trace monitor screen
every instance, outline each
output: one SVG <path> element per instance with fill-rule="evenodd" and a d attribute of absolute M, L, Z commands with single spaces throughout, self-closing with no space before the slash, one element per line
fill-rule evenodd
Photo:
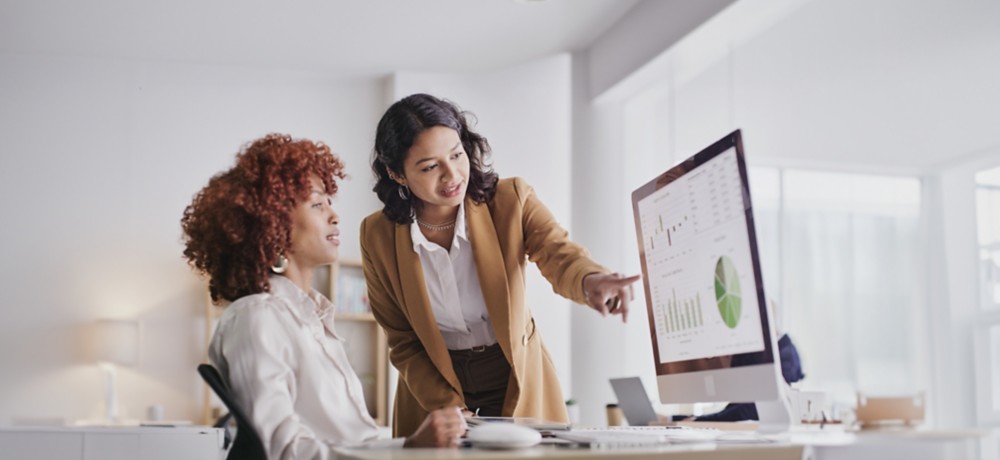
<path fill-rule="evenodd" d="M 747 178 L 740 133 L 736 131 L 637 189 L 632 197 L 655 364 L 658 375 L 666 375 L 774 363 L 767 311 L 760 273 Z"/>

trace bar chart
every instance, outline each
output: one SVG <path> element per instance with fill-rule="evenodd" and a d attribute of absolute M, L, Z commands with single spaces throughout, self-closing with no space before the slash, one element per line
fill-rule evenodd
<path fill-rule="evenodd" d="M 674 289 L 672 298 L 667 301 L 665 307 L 663 314 L 663 322 L 667 333 L 679 332 L 698 328 L 704 325 L 704 319 L 701 307 L 700 293 L 696 293 L 693 297 L 678 299 Z"/>

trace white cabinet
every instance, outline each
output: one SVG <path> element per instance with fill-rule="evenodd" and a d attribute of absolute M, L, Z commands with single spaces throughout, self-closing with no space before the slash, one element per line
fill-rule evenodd
<path fill-rule="evenodd" d="M 224 435 L 222 429 L 209 427 L 11 427 L 0 429 L 0 456 L 5 460 L 220 460 L 226 455 L 223 447 Z"/>

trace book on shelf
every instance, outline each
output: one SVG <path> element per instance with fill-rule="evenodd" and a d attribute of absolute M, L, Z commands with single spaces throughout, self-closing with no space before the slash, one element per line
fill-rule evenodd
<path fill-rule="evenodd" d="M 338 276 L 336 288 L 336 310 L 338 313 L 357 314 L 366 314 L 371 312 L 369 301 L 367 294 L 367 287 L 364 278 L 351 273 L 346 273 L 342 272 Z"/>

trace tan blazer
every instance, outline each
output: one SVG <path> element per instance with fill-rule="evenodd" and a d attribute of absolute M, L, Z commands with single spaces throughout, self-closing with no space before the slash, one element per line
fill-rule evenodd
<path fill-rule="evenodd" d="M 522 178 L 499 180 L 494 200 L 480 205 L 466 198 L 467 223 L 476 266 L 485 301 L 498 342 L 512 368 L 502 415 L 509 416 L 532 416 L 562 422 L 568 418 L 554 366 L 535 326 L 530 310 L 525 303 L 525 266 L 527 259 L 535 263 L 557 293 L 578 303 L 586 303 L 581 283 L 584 276 L 593 272 L 608 272 L 605 268 L 592 261 L 584 248 L 570 241 L 567 234 Z M 360 229 L 363 264 L 369 297 L 375 318 L 387 333 L 391 361 L 400 373 L 394 409 L 394 436 L 408 436 L 416 430 L 429 411 L 450 406 L 465 407 L 463 393 L 430 305 L 419 258 L 413 247 L 409 226 L 390 222 L 380 211 L 366 217 Z"/>

